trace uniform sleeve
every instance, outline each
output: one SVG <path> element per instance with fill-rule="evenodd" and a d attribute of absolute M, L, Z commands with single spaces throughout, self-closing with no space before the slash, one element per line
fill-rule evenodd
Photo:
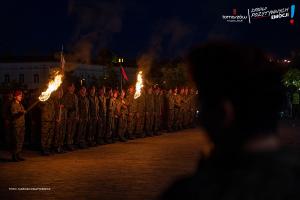
<path fill-rule="evenodd" d="M 78 98 L 75 94 L 75 109 L 76 117 L 80 116 L 79 115 L 78 101 Z"/>
<path fill-rule="evenodd" d="M 15 119 L 16 119 L 22 116 L 23 114 L 20 109 L 16 103 L 13 103 L 11 106 L 10 111 L 11 109 L 12 118 Z"/>
<path fill-rule="evenodd" d="M 10 107 L 12 115 L 14 115 L 18 113 L 19 111 L 15 104 L 14 103 L 11 105 L 11 109 Z"/>

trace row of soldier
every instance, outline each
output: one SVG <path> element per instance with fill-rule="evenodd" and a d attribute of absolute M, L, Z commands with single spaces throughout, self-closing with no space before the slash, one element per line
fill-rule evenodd
<path fill-rule="evenodd" d="M 40 134 L 42 154 L 48 156 L 52 150 L 58 153 L 67 151 L 71 151 L 77 148 L 82 148 L 120 141 L 125 142 L 129 139 L 133 139 L 147 136 L 160 135 L 163 130 L 170 132 L 193 126 L 195 122 L 197 106 L 196 103 L 197 93 L 193 89 L 185 88 L 180 88 L 179 93 L 177 88 L 166 91 L 162 90 L 158 87 L 148 87 L 142 90 L 140 97 L 134 99 L 135 87 L 129 87 L 126 93 L 123 89 L 121 92 L 111 89 L 106 92 L 104 87 L 98 89 L 93 86 L 88 89 L 82 85 L 76 93 L 74 84 L 68 84 L 65 93 L 62 88 L 58 89 L 47 101 L 39 103 L 40 112 L 41 128 Z"/>

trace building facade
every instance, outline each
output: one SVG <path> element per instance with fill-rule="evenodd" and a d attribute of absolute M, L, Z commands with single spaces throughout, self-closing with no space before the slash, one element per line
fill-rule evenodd
<path fill-rule="evenodd" d="M 0 63 L 0 85 L 9 85 L 15 83 L 23 85 L 28 89 L 35 89 L 43 87 L 49 80 L 49 75 L 52 70 L 60 66 L 60 62 L 32 62 L 28 63 Z M 72 71 L 74 75 L 85 81 L 88 85 L 92 80 L 97 79 L 101 77 L 106 78 L 109 70 L 107 66 L 99 65 L 92 65 L 73 63 L 68 63 L 65 68 L 66 71 Z M 134 82 L 136 74 L 137 68 L 125 68 L 128 77 L 131 82 Z M 112 67 L 115 73 L 119 82 L 121 78 L 120 67 Z"/>

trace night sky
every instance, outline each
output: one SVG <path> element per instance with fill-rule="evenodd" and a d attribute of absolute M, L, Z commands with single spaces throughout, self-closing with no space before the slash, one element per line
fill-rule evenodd
<path fill-rule="evenodd" d="M 183 54 L 191 46 L 215 38 L 224 38 L 241 42 L 250 43 L 262 48 L 268 52 L 280 56 L 288 56 L 293 49 L 300 49 L 300 5 L 295 1 L 272 0 L 270 4 L 257 0 L 247 1 L 243 0 L 237 1 L 209 1 L 205 0 L 193 1 L 186 0 L 182 1 L 157 0 L 145 1 L 134 0 L 130 1 L 102 0 L 62 0 L 10 1 L 1 1 L 0 21 L 1 25 L 0 39 L 0 53 L 10 52 L 16 55 L 22 55 L 39 54 L 46 55 L 60 50 L 62 43 L 67 51 L 94 53 L 103 48 L 112 49 L 116 54 L 134 58 L 152 49 L 158 54 L 167 57 L 171 57 Z M 238 14 L 247 14 L 247 8 L 266 6 L 272 8 L 290 7 L 292 1 L 296 4 L 295 25 L 289 25 L 290 17 L 278 20 L 258 20 L 251 24 L 243 23 L 229 23 L 222 20 L 222 15 L 231 15 L 233 8 L 237 9 Z"/>

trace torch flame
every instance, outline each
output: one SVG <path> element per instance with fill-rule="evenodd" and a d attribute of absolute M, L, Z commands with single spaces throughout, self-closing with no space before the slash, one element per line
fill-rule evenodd
<path fill-rule="evenodd" d="M 143 88 L 143 84 L 142 71 L 139 71 L 138 75 L 137 76 L 136 88 L 135 89 L 134 99 L 138 99 L 136 98 L 140 97 L 141 93 L 141 89 Z"/>
<path fill-rule="evenodd" d="M 48 87 L 46 91 L 42 92 L 40 96 L 39 95 L 39 100 L 42 101 L 46 101 L 48 100 L 50 96 L 53 91 L 57 90 L 58 87 L 62 84 L 62 80 L 63 76 L 62 74 L 59 74 L 59 72 L 57 72 L 55 78 L 54 76 L 54 80 L 50 80 L 49 84 L 48 82 Z"/>

